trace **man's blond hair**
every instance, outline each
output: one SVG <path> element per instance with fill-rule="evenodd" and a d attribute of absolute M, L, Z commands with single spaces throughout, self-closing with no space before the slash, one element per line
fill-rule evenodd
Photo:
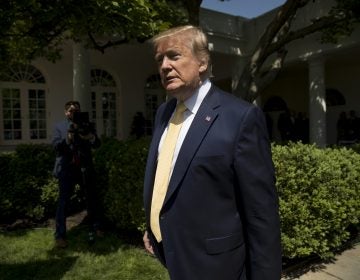
<path fill-rule="evenodd" d="M 151 40 L 152 44 L 155 50 L 161 41 L 170 37 L 183 36 L 184 40 L 184 43 L 188 45 L 194 55 L 202 62 L 208 67 L 204 74 L 204 78 L 208 78 L 212 76 L 211 69 L 211 65 L 210 52 L 208 46 L 208 39 L 205 33 L 198 27 L 190 25 L 186 25 L 184 26 L 180 26 L 169 29 L 158 34 L 154 36 Z"/>

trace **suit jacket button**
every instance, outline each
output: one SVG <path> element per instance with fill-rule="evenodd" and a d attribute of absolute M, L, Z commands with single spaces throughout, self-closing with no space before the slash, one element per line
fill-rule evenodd
<path fill-rule="evenodd" d="M 162 221 L 165 217 L 165 215 L 161 215 L 160 218 Z"/>

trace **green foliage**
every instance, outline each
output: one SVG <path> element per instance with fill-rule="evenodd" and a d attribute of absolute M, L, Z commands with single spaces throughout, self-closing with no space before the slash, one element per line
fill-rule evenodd
<path fill-rule="evenodd" d="M 336 4 L 331 9 L 328 16 L 337 20 L 329 28 L 325 28 L 322 32 L 322 36 L 321 38 L 322 42 L 327 43 L 337 43 L 341 39 L 345 37 L 350 36 L 354 29 L 356 23 L 360 23 L 360 1 L 356 0 L 336 0 Z"/>
<path fill-rule="evenodd" d="M 0 221 L 5 219 L 5 217 L 7 217 L 11 216 L 11 212 L 12 206 L 13 206 L 11 197 L 8 194 L 13 186 L 13 182 L 14 178 L 12 174 L 11 164 L 13 160 L 15 154 L 11 153 L 4 153 L 0 155 L 0 172 L 1 176 L 0 177 Z"/>
<path fill-rule="evenodd" d="M 57 183 L 51 173 L 55 156 L 52 148 L 48 145 L 24 144 L 18 145 L 15 152 L 6 154 L 1 154 L 0 159 L 1 178 L 0 191 L 1 196 L 0 201 L 0 220 L 11 221 L 20 218 L 30 218 L 36 220 L 40 220 L 50 215 L 54 215 L 54 211 L 57 197 Z"/>
<path fill-rule="evenodd" d="M 308 256 L 314 254 L 324 257 L 331 256 L 331 252 L 349 238 L 349 226 L 359 224 L 360 210 L 359 192 L 360 178 L 360 156 L 352 151 L 344 148 L 338 149 L 319 149 L 314 146 L 293 143 L 286 146 L 273 146 L 273 158 L 276 170 L 277 181 L 276 185 L 279 193 L 283 252 L 284 256 L 291 258 Z"/>
<path fill-rule="evenodd" d="M 79 0 L 59 1 L 37 0 L 25 0 L 21 1 L 5 1 L 0 8 L 0 22 L 1 26 L 0 35 L 0 63 L 2 67 L 11 64 L 27 64 L 33 59 L 42 56 L 53 62 L 61 57 L 62 44 L 65 40 L 70 39 L 81 42 L 90 47 L 103 51 L 107 48 L 134 40 L 142 42 L 154 34 L 171 26 L 185 21 L 185 17 L 179 4 L 175 4 L 164 0 L 134 0 L 130 1 L 116 0 Z"/>
<path fill-rule="evenodd" d="M 148 138 L 143 138 L 138 140 L 133 140 L 121 141 L 112 140 L 103 143 L 101 147 L 97 151 L 95 155 L 95 164 L 98 171 L 99 177 L 103 177 L 99 182 L 106 191 L 104 195 L 104 201 L 106 216 L 116 227 L 125 230 L 144 230 L 144 216 L 142 195 L 143 191 L 143 181 L 149 142 Z"/>
<path fill-rule="evenodd" d="M 328 257 L 350 237 L 349 227 L 359 225 L 360 209 L 359 191 L 360 179 L 360 154 L 354 151 L 358 147 L 346 148 L 333 148 L 320 149 L 312 145 L 290 143 L 288 146 L 273 145 L 273 159 L 275 166 L 277 180 L 276 184 L 279 195 L 283 253 L 284 257 L 291 258 L 318 255 L 324 258 Z M 97 182 L 106 216 L 118 229 L 130 231 L 143 231 L 145 227 L 142 195 L 144 173 L 149 144 L 149 138 L 136 140 L 119 141 L 114 139 L 103 139 L 103 143 L 93 156 L 97 175 Z M 57 181 L 52 177 L 51 172 L 53 165 L 54 153 L 49 145 L 20 145 L 15 153 L 0 154 L 0 220 L 27 217 L 38 219 L 46 218 L 54 215 L 57 195 Z M 76 192 L 73 198 L 75 202 L 81 200 L 81 194 Z"/>

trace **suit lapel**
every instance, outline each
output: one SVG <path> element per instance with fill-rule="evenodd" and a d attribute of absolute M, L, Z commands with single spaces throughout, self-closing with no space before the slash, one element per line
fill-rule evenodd
<path fill-rule="evenodd" d="M 216 108 L 219 107 L 218 93 L 215 91 L 213 85 L 208 94 L 203 101 L 198 111 L 195 116 L 193 121 L 185 138 L 179 153 L 176 163 L 174 167 L 173 173 L 169 183 L 168 191 L 165 199 L 164 206 L 166 203 L 178 187 L 190 164 L 197 151 L 208 131 L 216 119 L 218 115 Z"/>

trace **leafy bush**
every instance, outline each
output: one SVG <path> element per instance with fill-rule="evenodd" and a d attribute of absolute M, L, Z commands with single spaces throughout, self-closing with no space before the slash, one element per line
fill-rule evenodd
<path fill-rule="evenodd" d="M 273 158 L 276 170 L 277 186 L 280 202 L 280 214 L 281 218 L 283 251 L 284 256 L 291 258 L 308 256 L 314 253 L 324 258 L 331 255 L 331 251 L 340 246 L 350 235 L 348 229 L 350 225 L 359 223 L 360 211 L 359 189 L 360 179 L 360 156 L 352 151 L 345 148 L 335 149 L 319 149 L 311 145 L 306 145 L 298 143 L 285 146 L 273 146 Z"/>
<path fill-rule="evenodd" d="M 272 145 L 277 180 L 276 185 L 279 194 L 283 255 L 288 258 L 303 257 L 315 254 L 324 258 L 330 256 L 332 251 L 340 247 L 350 236 L 349 228 L 353 225 L 359 226 L 360 208 L 359 192 L 360 178 L 360 154 L 349 148 L 320 149 L 312 145 L 290 143 L 288 146 Z M 94 161 L 97 174 L 97 182 L 106 216 L 118 229 L 132 231 L 143 231 L 145 226 L 142 194 L 144 173 L 150 139 L 144 138 L 137 140 L 120 141 L 112 139 L 103 139 L 102 146 L 94 153 Z M 51 175 L 54 158 L 52 147 L 44 145 L 20 145 L 14 153 L 0 154 L 0 221 L 16 218 L 29 217 L 36 219 L 42 219 L 54 215 L 57 196 L 57 181 Z M 73 198 L 74 203 L 81 201 L 81 192 L 76 192 Z"/>
<path fill-rule="evenodd" d="M 0 177 L 0 221 L 6 221 L 11 220 L 13 204 L 11 197 L 9 194 L 13 185 L 13 178 L 14 180 L 12 169 L 11 167 L 14 156 L 14 153 L 4 153 L 0 155 L 0 172 L 1 176 Z"/>
<path fill-rule="evenodd" d="M 1 154 L 0 159 L 1 178 L 0 185 L 0 192 L 1 196 L 0 203 L 0 220 L 4 222 L 10 222 L 16 219 L 26 218 L 30 218 L 34 220 L 41 220 L 44 218 L 49 217 L 50 213 L 54 215 L 55 202 L 57 197 L 57 189 L 56 182 L 51 174 L 54 160 L 54 153 L 50 145 L 26 144 L 18 145 L 15 152 L 5 154 Z"/>
<path fill-rule="evenodd" d="M 104 195 L 104 205 L 107 218 L 118 228 L 124 230 L 143 230 L 145 225 L 142 195 L 143 191 L 143 181 L 149 142 L 148 138 L 143 138 L 138 140 L 119 141 L 115 140 L 104 141 L 101 147 L 96 151 L 95 158 L 95 163 L 99 178 L 98 182 L 103 189 Z"/>

